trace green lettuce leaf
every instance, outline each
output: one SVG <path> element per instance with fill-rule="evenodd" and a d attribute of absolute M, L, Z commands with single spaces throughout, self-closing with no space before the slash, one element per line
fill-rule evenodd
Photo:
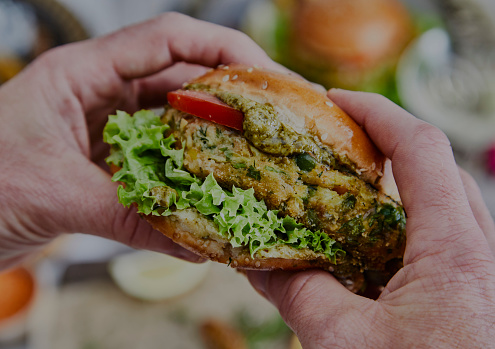
<path fill-rule="evenodd" d="M 220 233 L 227 238 L 234 247 L 248 246 L 252 256 L 259 250 L 282 244 L 289 245 L 296 248 L 308 248 L 318 253 L 322 253 L 335 263 L 338 253 L 344 253 L 336 242 L 326 234 L 319 231 L 313 233 L 290 217 L 278 217 L 277 211 L 267 209 L 266 204 L 256 199 L 252 188 L 247 190 L 234 187 L 230 191 L 222 188 L 211 173 L 205 180 L 200 180 L 183 169 L 183 146 L 179 151 L 173 147 L 177 141 L 173 136 L 164 137 L 170 127 L 161 122 L 159 117 L 151 111 L 142 110 L 132 115 L 120 111 L 110 116 L 104 131 L 104 141 L 111 145 L 111 153 L 106 162 L 118 166 L 120 170 L 114 174 L 112 180 L 123 183 L 118 189 L 119 200 L 124 206 L 136 205 L 140 213 L 166 216 L 177 210 L 193 207 L 216 224 Z M 173 193 L 165 198 L 160 196 L 160 192 Z"/>

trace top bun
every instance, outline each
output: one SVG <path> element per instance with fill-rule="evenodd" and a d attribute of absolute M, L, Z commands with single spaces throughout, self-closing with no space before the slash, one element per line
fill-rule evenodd
<path fill-rule="evenodd" d="M 400 200 L 393 178 L 389 161 L 375 146 L 361 127 L 321 91 L 307 81 L 295 75 L 285 74 L 264 69 L 235 64 L 210 71 L 204 75 L 191 81 L 190 84 L 203 84 L 222 91 L 229 91 L 262 104 L 268 104 L 272 105 L 281 121 L 290 126 L 297 132 L 303 135 L 310 135 L 315 137 L 322 143 L 340 155 L 346 156 L 355 166 L 361 178 L 395 200 Z"/>

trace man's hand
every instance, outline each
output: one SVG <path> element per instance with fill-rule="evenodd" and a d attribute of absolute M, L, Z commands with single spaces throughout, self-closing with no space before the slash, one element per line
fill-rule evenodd
<path fill-rule="evenodd" d="M 165 104 L 167 91 L 178 88 L 188 79 L 222 63 L 237 62 L 280 69 L 264 52 L 242 33 L 173 13 L 168 13 L 145 23 L 130 27 L 108 36 L 61 47 L 46 53 L 20 74 L 0 88 L 0 247 L 0 268 L 12 263 L 62 233 L 79 232 L 97 235 L 113 239 L 134 247 L 155 250 L 192 260 L 198 258 L 154 230 L 133 211 L 125 208 L 117 202 L 116 185 L 110 181 L 110 175 L 99 166 L 108 152 L 108 147 L 102 143 L 102 131 L 108 115 L 119 109 L 129 112 Z"/>
<path fill-rule="evenodd" d="M 484 348 L 492 346 L 495 335 L 495 227 L 478 189 L 471 177 L 457 168 L 448 139 L 437 129 L 417 119 L 384 98 L 376 95 L 336 90 L 328 95 L 364 128 L 383 153 L 392 160 L 394 174 L 408 218 L 406 227 L 407 245 L 404 257 L 404 266 L 390 281 L 376 301 L 350 293 L 328 273 L 321 271 L 310 271 L 298 273 L 280 272 L 249 272 L 251 283 L 280 309 L 282 316 L 299 337 L 304 348 L 455 348 Z"/>

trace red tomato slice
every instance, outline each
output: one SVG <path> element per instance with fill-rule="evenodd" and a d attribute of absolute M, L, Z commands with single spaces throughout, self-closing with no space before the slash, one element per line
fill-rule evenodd
<path fill-rule="evenodd" d="M 231 107 L 214 96 L 205 92 L 188 90 L 178 90 L 167 93 L 167 96 L 169 104 L 176 109 L 213 122 L 241 131 L 243 130 L 243 122 L 244 116 L 242 112 Z"/>

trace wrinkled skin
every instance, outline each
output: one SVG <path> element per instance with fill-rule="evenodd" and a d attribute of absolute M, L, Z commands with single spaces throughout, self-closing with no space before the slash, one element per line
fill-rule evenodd
<path fill-rule="evenodd" d="M 236 62 L 282 69 L 267 57 L 265 53 L 244 34 L 174 13 L 167 13 L 147 22 L 127 28 L 105 37 L 69 45 L 52 50 L 42 56 L 16 77 L 0 87 L 0 159 L 2 164 L 0 174 L 0 268 L 14 263 L 63 233 L 81 232 L 110 238 L 134 247 L 150 249 L 195 261 L 199 258 L 175 244 L 160 233 L 155 231 L 133 211 L 122 207 L 116 200 L 116 184 L 111 182 L 109 174 L 100 167 L 109 149 L 102 142 L 102 129 L 109 115 L 117 109 L 133 112 L 141 108 L 163 105 L 166 101 L 166 91 L 178 88 L 187 80 L 218 64 Z"/>
<path fill-rule="evenodd" d="M 417 119 L 384 98 L 376 95 L 336 90 L 328 92 L 332 99 L 362 125 L 378 147 L 392 160 L 394 173 L 408 218 L 406 226 L 407 245 L 404 257 L 404 266 L 390 281 L 375 301 L 350 293 L 328 274 L 318 271 L 296 273 L 282 272 L 249 272 L 249 278 L 253 285 L 280 309 L 282 315 L 298 336 L 304 348 L 492 348 L 495 338 L 495 226 L 475 182 L 468 174 L 457 168 L 448 139 L 437 129 Z"/>

